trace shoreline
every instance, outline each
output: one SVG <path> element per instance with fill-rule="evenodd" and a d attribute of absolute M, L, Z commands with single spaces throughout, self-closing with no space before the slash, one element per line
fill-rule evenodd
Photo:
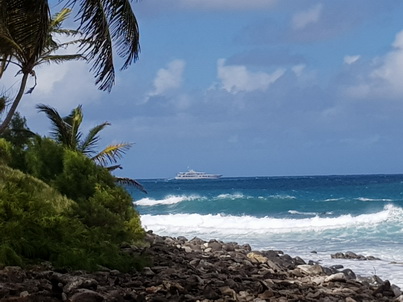
<path fill-rule="evenodd" d="M 351 270 L 342 266 L 325 267 L 315 263 L 307 263 L 299 257 L 292 257 L 280 251 L 253 251 L 249 245 L 215 240 L 205 241 L 198 238 L 193 238 L 160 236 L 148 231 L 146 237 L 148 247 L 125 246 L 121 248 L 123 252 L 133 255 L 148 255 L 154 262 L 140 272 L 126 273 L 105 269 L 91 273 L 81 271 L 65 272 L 56 271 L 45 267 L 26 270 L 16 267 L 6 267 L 0 271 L 0 301 L 42 301 L 46 302 L 61 301 L 81 302 L 90 301 L 197 301 L 203 302 L 214 301 L 328 301 L 396 301 L 403 302 L 403 296 L 400 289 L 386 280 L 381 280 L 378 276 L 366 277 L 359 277 Z"/>

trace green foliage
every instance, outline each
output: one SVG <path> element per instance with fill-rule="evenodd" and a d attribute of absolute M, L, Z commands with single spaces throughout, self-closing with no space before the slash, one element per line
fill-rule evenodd
<path fill-rule="evenodd" d="M 5 244 L 1 244 L 0 247 L 0 266 L 21 266 L 23 263 L 22 259 L 16 253 L 9 245 Z"/>
<path fill-rule="evenodd" d="M 9 125 L 0 136 L 0 137 L 5 139 L 12 144 L 12 155 L 8 163 L 11 167 L 19 169 L 24 169 L 25 165 L 25 156 L 24 152 L 28 146 L 30 142 L 31 138 L 36 135 L 30 131 L 26 124 L 26 119 L 16 112 L 13 117 Z"/>
<path fill-rule="evenodd" d="M 51 139 L 45 138 L 36 137 L 33 142 L 25 153 L 25 157 L 26 167 L 22 169 L 24 171 L 48 183 L 50 183 L 58 175 L 63 172 L 63 163 L 64 149 L 53 141 Z"/>
<path fill-rule="evenodd" d="M 12 156 L 12 146 L 9 142 L 2 138 L 0 138 L 0 164 L 5 164 L 9 162 L 11 160 Z"/>
<path fill-rule="evenodd" d="M 84 155 L 70 150 L 66 150 L 49 139 L 41 139 L 35 141 L 26 152 L 29 170 L 33 174 L 49 183 L 47 184 L 32 176 L 2 165 L 0 165 L 0 264 L 10 264 L 27 263 L 38 260 L 50 260 L 55 266 L 79 269 L 95 270 L 100 265 L 125 271 L 140 266 L 142 261 L 120 252 L 120 245 L 125 242 L 132 242 L 143 239 L 144 234 L 138 214 L 133 207 L 131 197 L 123 188 L 116 186 L 113 176 L 104 168 L 98 166 Z M 61 166 L 51 166 L 59 161 Z"/>

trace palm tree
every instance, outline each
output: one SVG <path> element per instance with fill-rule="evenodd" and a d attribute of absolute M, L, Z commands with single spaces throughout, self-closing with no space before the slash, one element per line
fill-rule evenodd
<path fill-rule="evenodd" d="M 24 2 L 26 6 L 16 4 L 12 1 L 6 1 L 0 0 L 0 79 L 9 65 L 12 64 L 18 67 L 18 74 L 22 74 L 22 78 L 18 92 L 11 104 L 11 106 L 0 126 L 0 133 L 4 132 L 7 126 L 10 122 L 21 100 L 25 90 L 29 76 L 35 77 L 35 85 L 26 92 L 30 94 L 36 85 L 35 67 L 44 63 L 48 63 L 52 62 L 59 63 L 72 60 L 80 60 L 86 58 L 81 54 L 77 54 L 63 55 L 55 54 L 58 50 L 74 43 L 82 43 L 82 39 L 77 39 L 64 43 L 57 43 L 53 38 L 53 34 L 63 34 L 69 36 L 79 33 L 73 30 L 62 30 L 61 26 L 64 20 L 70 15 L 70 9 L 64 9 L 52 18 L 48 17 L 48 7 L 43 3 L 42 7 L 38 8 L 39 5 L 28 5 L 23 1 L 19 1 L 18 3 Z M 3 6 L 6 6 L 10 15 L 4 15 L 5 11 Z M 29 22 L 29 26 L 25 25 Z"/>
<path fill-rule="evenodd" d="M 85 0 L 60 0 L 72 8 L 79 6 L 77 17 L 79 31 L 83 34 L 80 46 L 87 59 L 92 62 L 91 70 L 94 74 L 96 84 L 101 90 L 111 91 L 115 78 L 115 72 L 113 56 L 113 49 L 124 61 L 122 69 L 126 69 L 129 65 L 137 60 L 140 49 L 139 44 L 139 33 L 138 24 L 130 4 L 129 0 L 101 0 L 97 1 Z M 51 19 L 49 9 L 48 0 L 0 0 L 0 78 L 10 63 L 15 64 L 20 68 L 19 72 L 22 76 L 20 87 L 7 115 L 0 127 L 0 133 L 5 129 L 17 107 L 23 95 L 29 75 L 35 75 L 34 67 L 38 64 L 40 57 L 46 52 L 49 45 L 51 34 Z"/>
<path fill-rule="evenodd" d="M 107 122 L 97 125 L 89 130 L 88 134 L 84 137 L 82 132 L 80 131 L 80 127 L 83 120 L 82 106 L 80 105 L 72 110 L 70 114 L 62 118 L 55 108 L 40 103 L 37 107 L 38 111 L 45 113 L 52 123 L 53 128 L 51 132 L 51 137 L 67 148 L 82 153 L 86 155 L 98 164 L 106 168 L 110 171 L 117 169 L 121 169 L 121 165 L 115 163 L 121 158 L 132 145 L 131 143 L 121 143 L 109 145 L 98 153 L 95 149 L 100 139 L 99 134 L 105 127 L 111 124 Z M 143 186 L 135 180 L 128 178 L 122 178 L 116 177 L 116 180 L 121 183 L 133 185 L 142 191 L 147 193 Z"/>

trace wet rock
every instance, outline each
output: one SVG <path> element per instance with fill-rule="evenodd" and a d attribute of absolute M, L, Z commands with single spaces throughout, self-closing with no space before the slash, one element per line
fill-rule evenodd
<path fill-rule="evenodd" d="M 379 260 L 381 259 L 373 256 L 366 256 L 359 254 L 354 253 L 354 252 L 349 251 L 345 253 L 343 253 L 339 252 L 334 254 L 331 254 L 331 258 L 334 259 L 346 259 L 363 260 Z"/>

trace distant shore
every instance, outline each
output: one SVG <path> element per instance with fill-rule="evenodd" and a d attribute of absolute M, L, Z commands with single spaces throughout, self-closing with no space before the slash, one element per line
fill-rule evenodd
<path fill-rule="evenodd" d="M 27 270 L 16 267 L 6 267 L 0 270 L 0 301 L 69 301 L 73 302 L 96 301 L 252 301 L 258 302 L 269 301 L 376 301 L 403 301 L 403 297 L 399 288 L 375 276 L 363 278 L 355 275 L 353 271 L 341 266 L 325 267 L 315 263 L 307 263 L 299 257 L 292 257 L 279 251 L 252 251 L 248 244 L 226 243 L 215 240 L 206 241 L 196 238 L 189 240 L 183 237 L 176 238 L 156 235 L 149 231 L 146 238 L 149 247 L 124 246 L 121 251 L 134 255 L 142 254 L 152 259 L 151 264 L 140 272 L 124 273 L 103 268 L 99 271 L 91 273 L 80 271 L 56 271 L 49 267 L 37 267 Z"/>

